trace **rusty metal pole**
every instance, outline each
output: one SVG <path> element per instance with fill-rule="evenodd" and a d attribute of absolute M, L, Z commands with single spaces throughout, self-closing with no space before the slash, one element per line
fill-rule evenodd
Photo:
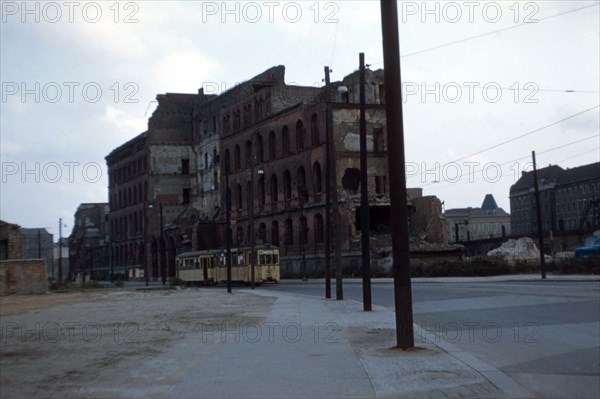
<path fill-rule="evenodd" d="M 536 160 L 535 155 L 535 151 L 532 151 L 533 169 L 534 188 L 535 192 L 536 212 L 537 226 L 538 238 L 539 242 L 541 275 L 542 279 L 546 279 L 545 255 L 544 252 L 544 241 L 542 220 L 541 211 L 541 205 L 537 173 Z"/>
<path fill-rule="evenodd" d="M 367 139 L 365 109 L 365 60 L 364 53 L 359 53 L 360 73 L 360 152 L 361 190 L 361 205 L 360 209 L 361 213 L 361 240 L 362 262 L 362 278 L 363 300 L 363 311 L 372 311 L 371 288 L 370 251 L 370 229 L 367 164 Z"/>
<path fill-rule="evenodd" d="M 231 248 L 232 242 L 231 219 L 231 195 L 229 185 L 229 166 L 228 163 L 225 167 L 225 190 L 226 212 L 226 267 L 227 289 L 227 293 L 232 293 L 232 271 Z"/>
<path fill-rule="evenodd" d="M 248 201 L 251 203 L 249 211 L 250 225 L 250 232 L 249 230 L 251 244 L 250 263 L 251 274 L 250 278 L 251 282 L 251 289 L 255 289 L 255 269 L 256 261 L 254 229 L 254 170 L 254 162 L 251 158 L 251 168 L 250 187 L 251 185 Z"/>
<path fill-rule="evenodd" d="M 162 285 L 165 285 L 167 277 L 166 275 L 167 271 L 166 258 L 166 244 L 164 236 L 164 231 L 163 210 L 163 206 L 162 202 L 159 203 L 160 221 L 160 226 L 161 248 L 161 273 Z"/>
<path fill-rule="evenodd" d="M 397 346 L 404 350 L 414 347 L 413 321 L 408 232 L 408 217 L 404 146 L 403 115 L 401 92 L 401 83 L 397 1 L 380 0 L 382 24 L 384 62 L 384 80 L 386 88 L 386 111 L 388 150 L 388 171 L 390 178 L 389 191 L 390 195 L 392 244 L 393 259 Z"/>
<path fill-rule="evenodd" d="M 329 132 L 331 128 L 330 123 L 330 94 L 329 90 L 330 78 L 330 68 L 325 65 L 325 100 L 326 104 L 325 121 L 326 131 L 325 144 L 325 231 L 325 241 L 324 245 L 325 255 L 325 299 L 331 299 L 331 181 L 328 176 L 330 175 L 331 169 L 331 162 L 329 149 L 330 145 L 330 134 Z"/>

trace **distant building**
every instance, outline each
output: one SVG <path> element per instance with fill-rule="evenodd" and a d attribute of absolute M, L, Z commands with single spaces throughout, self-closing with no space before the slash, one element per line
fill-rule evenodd
<path fill-rule="evenodd" d="M 81 275 L 94 280 L 108 278 L 110 273 L 109 264 L 109 224 L 108 220 L 109 208 L 108 203 L 88 203 L 79 205 L 75 215 L 74 227 L 69 238 L 69 263 L 71 271 L 74 275 Z"/>
<path fill-rule="evenodd" d="M 480 208 L 458 208 L 446 210 L 444 214 L 446 221 L 446 226 L 448 237 L 448 242 L 453 243 L 488 239 L 500 237 L 505 237 L 511 235 L 511 215 L 498 206 L 492 194 L 487 194 Z"/>
<path fill-rule="evenodd" d="M 540 196 L 543 234 L 588 233 L 600 228 L 600 162 L 565 170 L 556 164 L 537 170 Z M 510 188 L 511 220 L 514 234 L 522 236 L 537 236 L 537 224 L 533 172 L 523 172 L 521 178 Z"/>

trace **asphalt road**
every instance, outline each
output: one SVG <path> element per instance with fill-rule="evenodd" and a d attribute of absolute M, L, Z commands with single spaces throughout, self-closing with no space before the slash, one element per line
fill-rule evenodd
<path fill-rule="evenodd" d="M 412 282 L 414 324 L 426 331 L 429 340 L 451 344 L 500 370 L 537 397 L 561 398 L 565 397 L 586 398 L 600 398 L 600 283 L 596 281 L 579 282 L 573 281 L 559 281 L 479 282 Z M 372 284 L 372 304 L 390 308 L 394 307 L 393 284 L 378 282 Z M 324 288 L 322 284 L 282 283 L 268 288 L 324 298 Z M 362 301 L 362 284 L 349 282 L 344 285 L 344 299 Z M 333 281 L 332 294 L 335 299 L 335 285 Z"/>

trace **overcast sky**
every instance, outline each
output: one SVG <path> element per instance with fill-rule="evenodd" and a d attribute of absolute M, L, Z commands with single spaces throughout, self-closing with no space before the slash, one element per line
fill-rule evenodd
<path fill-rule="evenodd" d="M 113 149 L 145 130 L 159 92 L 195 93 L 202 86 L 206 91 L 225 90 L 275 65 L 285 65 L 287 84 L 322 85 L 323 66 L 331 66 L 333 82 L 358 69 L 358 52 L 364 52 L 372 70 L 383 68 L 379 1 L 310 1 L 235 2 L 231 1 L 37 2 L 3 1 L 1 31 L 1 148 L 2 178 L 0 218 L 25 227 L 45 227 L 57 237 L 58 219 L 63 217 L 67 235 L 73 226 L 73 214 L 80 203 L 108 201 L 105 156 Z M 539 168 L 551 164 L 572 167 L 600 161 L 599 3 L 595 1 L 495 1 L 450 2 L 399 2 L 407 168 L 409 187 L 424 187 L 424 195 L 437 195 L 448 208 L 480 206 L 486 193 L 492 193 L 499 205 L 509 212 L 509 189 L 524 169 L 530 169 L 531 151 L 536 150 Z"/>

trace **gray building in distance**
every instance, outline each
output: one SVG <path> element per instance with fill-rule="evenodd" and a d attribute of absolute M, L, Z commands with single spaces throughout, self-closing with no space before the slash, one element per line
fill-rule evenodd
<path fill-rule="evenodd" d="M 510 236 L 511 232 L 511 215 L 498 206 L 492 194 L 487 194 L 480 208 L 462 208 L 448 209 L 445 213 L 446 225 L 449 243 L 464 242 Z"/>
<path fill-rule="evenodd" d="M 559 165 L 552 165 L 538 170 L 538 182 L 540 195 L 543 233 L 549 235 L 551 231 L 555 234 L 567 234 L 572 233 L 583 234 L 590 233 L 600 228 L 600 162 L 564 170 Z M 533 172 L 523 172 L 522 177 L 510 188 L 511 216 L 512 227 L 514 235 L 529 236 L 537 235 L 537 229 Z"/>

